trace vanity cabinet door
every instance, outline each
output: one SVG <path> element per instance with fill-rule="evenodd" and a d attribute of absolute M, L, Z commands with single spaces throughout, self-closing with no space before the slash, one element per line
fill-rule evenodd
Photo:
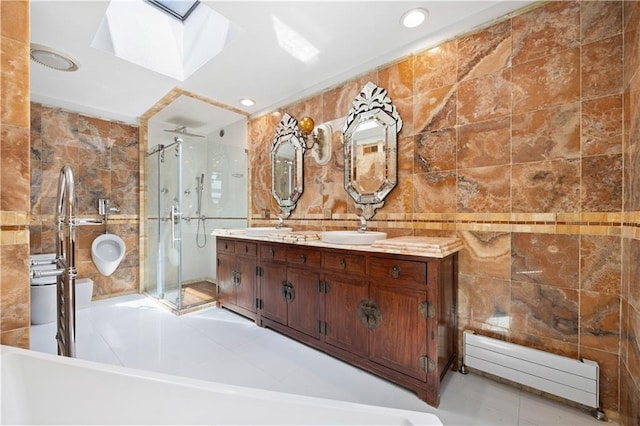
<path fill-rule="evenodd" d="M 262 301 L 262 305 L 261 316 L 278 322 L 286 326 L 287 323 L 287 304 L 282 290 L 283 284 L 286 280 L 287 276 L 287 270 L 286 265 L 268 262 L 262 263 L 262 275 L 260 279 L 260 297 Z"/>
<path fill-rule="evenodd" d="M 292 328 L 315 338 L 319 338 L 319 332 L 318 323 L 320 319 L 320 300 L 318 288 L 319 275 L 317 271 L 313 270 L 298 268 L 288 268 L 287 273 L 287 280 L 291 286 L 290 295 L 288 305 L 288 320 L 287 325 Z"/>
<path fill-rule="evenodd" d="M 256 312 L 255 300 L 256 294 L 256 284 L 257 280 L 256 267 L 257 266 L 255 258 L 240 256 L 237 258 L 236 269 L 237 273 L 236 294 L 236 304 L 240 307 L 254 313 Z"/>
<path fill-rule="evenodd" d="M 219 238 L 216 245 L 217 251 L 218 300 L 221 305 L 249 316 L 256 313 L 255 301 L 256 291 L 256 272 L 257 261 L 256 256 L 257 244 L 252 242 L 236 241 Z"/>
<path fill-rule="evenodd" d="M 366 358 L 368 351 L 368 341 L 369 329 L 362 324 L 358 315 L 358 307 L 361 302 L 368 299 L 369 283 L 366 279 L 355 279 L 347 275 L 325 274 L 324 302 L 325 320 L 327 326 L 326 334 L 324 338 L 325 343 L 345 350 Z"/>
<path fill-rule="evenodd" d="M 381 320 L 377 328 L 372 329 L 369 338 L 369 360 L 420 380 L 426 381 L 426 372 L 421 367 L 421 358 L 427 354 L 427 320 L 420 312 L 419 307 L 427 299 L 426 290 L 420 290 L 414 287 L 371 282 L 369 298 L 376 304 L 379 309 Z"/>
<path fill-rule="evenodd" d="M 217 270 L 218 292 L 218 301 L 221 305 L 234 304 L 236 303 L 234 278 L 235 276 L 235 256 L 218 251 L 217 260 Z"/>

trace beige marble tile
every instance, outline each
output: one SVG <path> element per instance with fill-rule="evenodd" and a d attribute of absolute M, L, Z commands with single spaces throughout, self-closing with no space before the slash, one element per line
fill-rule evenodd
<path fill-rule="evenodd" d="M 3 332 L 30 326 L 30 312 L 29 269 L 28 263 L 29 251 L 28 244 L 24 244 L 4 245 L 0 245 L 0 253 L 2 269 L 0 272 L 2 285 L 0 321 L 0 327 Z"/>
<path fill-rule="evenodd" d="M 588 99 L 622 93 L 623 87 L 623 77 L 622 70 L 623 58 L 622 35 L 618 35 L 607 39 L 588 44 L 583 46 L 581 56 L 581 71 L 582 93 L 583 98 Z"/>
<path fill-rule="evenodd" d="M 507 67 L 511 65 L 512 42 L 511 31 L 511 20 L 505 20 L 505 21 L 497 23 L 485 29 L 461 37 L 458 41 L 457 72 L 458 81 L 468 78 L 474 78 L 486 74 L 490 74 Z"/>
<path fill-rule="evenodd" d="M 0 2 L 1 11 L 0 12 L 1 21 L 0 26 L 2 37 L 6 37 L 27 44 L 29 41 L 30 30 L 29 25 L 29 1 L 4 1 Z"/>
<path fill-rule="evenodd" d="M 415 95 L 420 94 L 438 88 L 449 86 L 456 82 L 457 41 L 453 40 L 442 44 L 433 48 L 417 53 L 414 59 L 414 77 Z"/>
<path fill-rule="evenodd" d="M 378 70 L 378 85 L 386 89 L 390 98 L 395 103 L 401 99 L 413 97 L 414 91 L 414 70 L 415 56 L 410 56 Z"/>
<path fill-rule="evenodd" d="M 414 133 L 418 134 L 425 132 L 433 131 L 445 128 L 452 128 L 456 123 L 456 115 L 457 91 L 455 85 L 450 85 L 417 93 L 414 97 Z"/>
<path fill-rule="evenodd" d="M 583 43 L 588 43 L 604 39 L 622 32 L 622 13 L 623 1 L 583 1 L 580 2 L 581 30 L 581 38 Z"/>
<path fill-rule="evenodd" d="M 1 106 L 0 117 L 3 124 L 16 126 L 22 128 L 28 128 L 29 124 L 29 93 L 30 89 L 29 76 L 29 45 L 24 41 L 17 41 L 8 37 L 3 36 L 0 41 L 0 46 L 2 53 L 0 56 L 0 71 L 1 69 L 0 82 L 2 94 L 0 104 Z M 4 16 L 1 21 L 5 22 Z"/>
<path fill-rule="evenodd" d="M 492 120 L 464 125 L 458 127 L 457 152 L 457 168 L 461 169 L 473 167 L 478 167 L 494 165 L 509 164 L 511 160 L 511 117 L 505 117 Z"/>
<path fill-rule="evenodd" d="M 416 153 L 412 156 L 415 158 L 414 171 L 426 173 L 450 170 L 455 170 L 456 166 L 456 130 L 452 128 L 444 128 L 436 131 L 421 133 L 414 137 L 415 143 L 414 148 Z"/>
<path fill-rule="evenodd" d="M 513 113 L 517 114 L 561 104 L 576 102 L 580 97 L 580 48 L 573 48 L 559 53 L 516 65 L 512 68 L 513 100 Z"/>
<path fill-rule="evenodd" d="M 591 211 L 604 211 L 617 212 L 622 209 L 622 155 L 607 155 L 603 156 L 587 157 L 582 159 L 582 163 L 581 172 L 582 176 L 581 189 L 581 210 L 586 212 Z"/>
<path fill-rule="evenodd" d="M 511 256 L 511 280 L 535 283 L 550 286 L 575 289 L 579 288 L 579 237 L 572 235 L 535 234 L 524 233 L 517 233 L 512 235 Z"/>
<path fill-rule="evenodd" d="M 462 124 L 473 123 L 507 116 L 511 114 L 512 91 L 511 78 L 511 68 L 507 68 L 490 74 L 487 74 L 474 78 L 464 80 L 459 83 L 457 95 L 457 123 Z"/>
<path fill-rule="evenodd" d="M 0 170 L 0 180 L 3 182 L 9 182 L 12 184 L 0 186 L 0 210 L 5 211 L 20 211 L 27 212 L 31 210 L 30 203 L 29 137 L 30 133 L 27 128 L 22 128 L 9 125 L 3 125 L 0 133 L 2 140 L 2 144 L 0 148 L 0 158 L 2 158 L 2 166 Z"/>
<path fill-rule="evenodd" d="M 601 350 L 610 353 L 615 354 L 619 354 L 620 326 L 620 295 L 605 294 L 597 292 L 580 291 L 580 345 L 589 348 Z"/>
<path fill-rule="evenodd" d="M 577 344 L 579 337 L 579 317 L 578 313 L 579 307 L 579 298 L 577 290 L 528 282 L 513 282 L 511 290 L 511 307 L 513 315 L 512 327 L 520 333 L 543 338 L 549 338 L 564 343 Z"/>
<path fill-rule="evenodd" d="M 513 44 L 513 61 L 514 65 L 520 64 L 550 55 L 554 55 L 566 50 L 578 47 L 580 42 L 580 1 L 574 0 L 570 1 L 553 1 L 515 17 L 512 20 Z"/>
<path fill-rule="evenodd" d="M 582 102 L 581 124 L 582 128 L 582 154 L 586 156 L 612 154 L 618 154 L 622 152 L 622 96 L 616 95 Z"/>
<path fill-rule="evenodd" d="M 459 170 L 457 180 L 457 211 L 464 212 L 507 212 L 511 211 L 511 190 L 510 186 L 511 166 L 508 165 L 504 166 L 493 166 L 481 167 Z"/>
<path fill-rule="evenodd" d="M 508 233 L 486 232 L 462 231 L 459 234 L 465 245 L 465 250 L 461 251 L 459 257 L 459 269 L 461 274 L 477 275 L 506 280 L 510 278 L 511 238 Z"/>
<path fill-rule="evenodd" d="M 0 343 L 3 345 L 18 347 L 25 349 L 30 349 L 30 327 L 28 326 L 5 331 L 0 333 Z"/>
<path fill-rule="evenodd" d="M 579 211 L 580 205 L 580 171 L 580 160 L 557 160 L 550 161 L 514 164 L 512 168 L 512 208 L 514 212 L 543 212 L 554 213 Z"/>
<path fill-rule="evenodd" d="M 578 158 L 580 154 L 581 141 L 580 136 L 580 103 L 570 103 L 520 114 L 512 115 L 512 162 L 517 163 L 558 159 Z"/>

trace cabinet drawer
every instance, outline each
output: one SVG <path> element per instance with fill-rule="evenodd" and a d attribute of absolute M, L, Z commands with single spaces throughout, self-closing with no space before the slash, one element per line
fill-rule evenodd
<path fill-rule="evenodd" d="M 314 267 L 319 267 L 321 262 L 321 254 L 320 250 L 316 249 L 307 249 L 295 247 L 290 246 L 286 253 L 286 259 L 288 263 L 296 265 L 300 265 Z"/>
<path fill-rule="evenodd" d="M 279 245 L 269 245 L 261 244 L 259 254 L 261 260 L 281 261 L 282 262 L 286 260 L 286 247 Z"/>
<path fill-rule="evenodd" d="M 382 280 L 382 283 L 415 284 L 426 285 L 426 271 L 427 267 L 426 263 L 385 258 L 370 257 L 370 275 L 373 280 Z"/>
<path fill-rule="evenodd" d="M 235 242 L 229 240 L 217 239 L 217 252 L 219 252 L 234 253 L 235 247 Z"/>
<path fill-rule="evenodd" d="M 323 254 L 323 268 L 333 271 L 360 274 L 364 274 L 366 270 L 366 257 L 363 255 L 354 255 L 337 252 L 325 251 Z"/>
<path fill-rule="evenodd" d="M 234 253 L 244 255 L 252 257 L 257 257 L 257 243 L 248 242 L 240 241 L 235 241 Z"/>

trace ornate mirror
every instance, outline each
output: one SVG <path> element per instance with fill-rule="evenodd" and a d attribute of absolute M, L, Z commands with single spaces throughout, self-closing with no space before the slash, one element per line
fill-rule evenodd
<path fill-rule="evenodd" d="M 283 217 L 287 218 L 295 207 L 298 200 L 303 192 L 304 187 L 303 176 L 303 156 L 306 148 L 303 135 L 298 127 L 297 120 L 285 113 L 276 130 L 271 150 L 272 178 L 272 194 L 280 207 Z"/>
<path fill-rule="evenodd" d="M 401 129 L 403 123 L 395 107 L 387 95 L 387 91 L 369 81 L 354 100 L 343 129 L 345 162 L 344 167 L 344 183 L 345 189 L 362 211 L 362 216 L 369 220 L 375 214 L 375 210 L 383 206 L 385 198 L 397 184 L 397 134 Z"/>

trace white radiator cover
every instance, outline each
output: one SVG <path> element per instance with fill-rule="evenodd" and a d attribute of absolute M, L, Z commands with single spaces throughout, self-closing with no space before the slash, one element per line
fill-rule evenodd
<path fill-rule="evenodd" d="M 599 408 L 599 366 L 597 362 L 586 360 L 581 361 L 475 334 L 467 329 L 463 334 L 464 338 L 463 349 L 463 361 L 464 365 L 508 380 L 594 408 Z"/>

